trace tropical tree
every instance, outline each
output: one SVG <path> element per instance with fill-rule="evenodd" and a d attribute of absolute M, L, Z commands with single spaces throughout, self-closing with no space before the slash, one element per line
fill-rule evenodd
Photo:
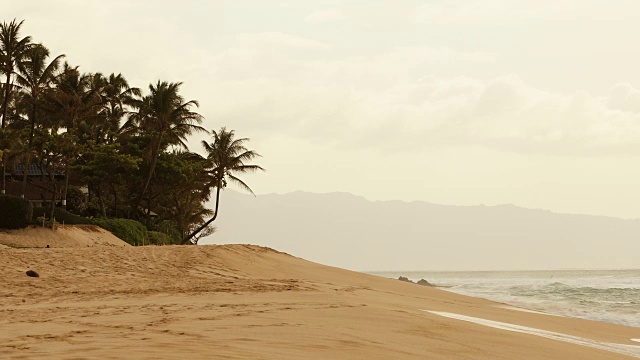
<path fill-rule="evenodd" d="M 185 100 L 180 93 L 182 83 L 158 81 L 149 85 L 149 92 L 144 96 L 138 88 L 131 87 L 122 74 L 85 73 L 63 61 L 64 55 L 53 57 L 43 44 L 31 43 L 31 37 L 20 37 L 23 21 L 0 22 L 0 155 L 2 170 L 1 190 L 4 194 L 5 182 L 11 181 L 12 194 L 28 196 L 28 184 L 37 198 L 29 196 L 30 201 L 47 203 L 49 216 L 54 217 L 59 199 L 66 208 L 67 192 L 73 201 L 70 208 L 84 216 L 141 218 L 144 209 L 146 229 L 154 232 L 153 238 L 160 243 L 194 244 L 216 230 L 212 224 L 218 215 L 221 191 L 231 182 L 252 193 L 246 183 L 238 177 L 244 173 L 263 170 L 260 166 L 248 164 L 259 154 L 245 148 L 248 139 L 236 139 L 234 132 L 224 128 L 213 132 L 213 141 L 203 143 L 207 157 L 188 151 L 187 142 L 190 135 L 199 132 L 207 132 L 201 125 L 203 118 L 197 112 L 198 102 Z M 5 172 L 5 168 L 15 169 L 22 165 L 22 191 L 18 185 L 20 171 Z M 206 205 L 215 192 L 215 209 Z M 28 168 L 40 170 L 29 175 Z M 37 175 L 40 181 L 29 181 Z"/>
<path fill-rule="evenodd" d="M 102 105 L 102 99 L 99 93 L 104 83 L 100 74 L 83 74 L 77 68 L 65 63 L 61 73 L 56 79 L 56 86 L 48 98 L 48 103 L 50 114 L 50 124 L 48 124 L 52 134 L 65 128 L 66 139 L 72 142 L 71 146 L 65 146 L 65 152 L 61 155 L 65 158 L 64 165 L 65 183 L 63 189 L 63 204 L 66 204 L 66 197 L 68 189 L 70 175 L 69 170 L 85 147 L 92 127 L 91 123 L 94 118 L 99 116 L 99 111 Z"/>
<path fill-rule="evenodd" d="M 60 188 L 56 176 L 64 170 L 68 168 L 68 159 L 66 155 L 74 149 L 75 143 L 68 133 L 44 132 L 37 137 L 34 145 L 37 150 L 40 161 L 37 165 L 40 169 L 41 173 L 49 178 L 48 184 L 51 195 L 50 204 L 50 217 L 54 219 L 55 209 L 55 201 Z"/>
<path fill-rule="evenodd" d="M 2 107 L 2 121 L 1 126 L 4 130 L 6 123 L 8 104 L 10 99 L 12 84 L 11 85 L 12 76 L 15 72 L 19 64 L 30 47 L 31 38 L 27 36 L 21 39 L 19 33 L 24 20 L 18 23 L 15 19 L 9 23 L 5 22 L 0 24 L 0 70 L 6 77 L 4 89 L 4 95 Z"/>
<path fill-rule="evenodd" d="M 77 132 L 81 126 L 85 129 L 91 127 L 86 125 L 90 118 L 97 116 L 99 109 L 102 104 L 102 100 L 99 93 L 104 83 L 102 75 L 98 74 L 84 74 L 80 72 L 78 68 L 65 63 L 60 74 L 56 79 L 56 84 L 55 91 L 51 93 L 50 99 L 50 113 L 54 115 L 51 119 L 55 121 L 49 125 L 53 128 L 63 128 L 70 132 Z M 98 85 L 96 85 L 96 77 L 98 80 Z"/>
<path fill-rule="evenodd" d="M 108 143 L 114 142 L 116 136 L 119 132 L 122 119 L 127 115 L 127 106 L 132 105 L 141 95 L 140 88 L 130 87 L 125 77 L 121 74 L 114 74 L 112 73 L 105 81 L 101 94 L 103 98 L 103 105 L 101 121 L 95 125 L 96 133 L 96 142 L 104 141 Z"/>
<path fill-rule="evenodd" d="M 30 124 L 29 141 L 32 142 L 34 129 L 37 124 L 38 107 L 42 102 L 43 98 L 47 91 L 51 90 L 53 84 L 56 78 L 61 59 L 66 55 L 59 55 L 48 63 L 47 62 L 51 52 L 42 44 L 36 44 L 27 50 L 23 59 L 18 65 L 19 72 L 16 77 L 16 83 L 20 86 L 22 91 L 25 95 L 22 101 L 26 101 L 31 107 L 28 113 Z"/>
<path fill-rule="evenodd" d="M 149 187 L 160 153 L 169 146 L 173 145 L 187 149 L 186 137 L 195 132 L 207 132 L 199 125 L 202 121 L 202 116 L 190 109 L 200 106 L 196 100 L 185 101 L 179 93 L 181 82 L 171 83 L 158 81 L 156 85 L 149 85 L 150 94 L 137 101 L 133 101 L 132 105 L 136 111 L 132 112 L 127 122 L 123 127 L 123 131 L 140 135 L 146 135 L 149 141 L 145 151 L 145 161 L 147 165 L 147 172 L 143 186 L 133 206 L 134 210 L 139 206 Z"/>
<path fill-rule="evenodd" d="M 24 197 L 26 189 L 27 175 L 27 170 L 30 164 L 31 158 L 31 149 L 35 133 L 35 129 L 38 124 L 38 120 L 39 106 L 42 104 L 45 94 L 51 90 L 56 77 L 60 62 L 65 55 L 59 55 L 47 64 L 50 53 L 48 49 L 41 44 L 37 44 L 30 47 L 26 52 L 23 59 L 18 65 L 18 72 L 16 78 L 16 82 L 21 88 L 21 92 L 25 95 L 21 98 L 23 103 L 28 109 L 27 113 L 29 121 L 29 136 L 22 153 L 23 167 L 23 173 L 22 196 Z"/>
<path fill-rule="evenodd" d="M 148 191 L 147 202 L 147 208 L 153 207 L 158 215 L 157 221 L 170 221 L 179 232 L 178 243 L 213 215 L 212 211 L 205 208 L 204 203 L 209 200 L 211 189 L 209 185 L 209 177 L 207 171 L 208 161 L 199 154 L 178 150 L 161 154 L 156 169 L 154 180 Z"/>
<path fill-rule="evenodd" d="M 0 70 L 6 77 L 4 88 L 4 95 L 2 101 L 2 115 L 1 128 L 3 132 L 6 126 L 9 103 L 11 99 L 12 77 L 18 64 L 29 47 L 31 39 L 29 36 L 20 39 L 20 29 L 24 21 L 17 23 L 15 19 L 11 23 L 4 22 L 0 24 Z M 2 152 L 2 187 L 1 191 L 4 195 L 6 186 L 6 178 L 5 174 L 6 166 L 6 149 L 9 147 L 8 144 L 0 144 Z"/>
<path fill-rule="evenodd" d="M 212 130 L 213 142 L 209 143 L 202 141 L 202 145 L 207 153 L 209 181 L 208 187 L 216 189 L 215 206 L 212 217 L 182 240 L 184 244 L 188 243 L 215 220 L 219 214 L 220 192 L 227 187 L 228 182 L 234 183 L 242 189 L 254 194 L 251 188 L 242 180 L 238 176 L 239 174 L 248 173 L 265 170 L 259 166 L 246 163 L 260 156 L 256 151 L 246 149 L 245 144 L 250 139 L 246 138 L 236 139 L 234 131 L 222 127 L 218 132 Z"/>
<path fill-rule="evenodd" d="M 75 167 L 81 174 L 81 180 L 88 185 L 96 195 L 100 208 L 100 212 L 103 217 L 107 217 L 107 211 L 105 201 L 105 195 L 110 192 L 113 199 L 112 211 L 117 217 L 118 205 L 118 189 L 124 186 L 135 176 L 140 160 L 128 154 L 121 153 L 116 144 L 98 144 L 90 143 L 86 152 Z"/>

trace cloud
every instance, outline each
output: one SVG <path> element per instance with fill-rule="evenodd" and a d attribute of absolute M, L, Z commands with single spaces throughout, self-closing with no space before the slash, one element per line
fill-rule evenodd
<path fill-rule="evenodd" d="M 348 19 L 348 16 L 341 11 L 337 9 L 332 9 L 328 10 L 317 11 L 312 13 L 304 18 L 305 22 L 312 23 L 331 23 Z"/>
<path fill-rule="evenodd" d="M 430 2 L 420 5 L 416 12 L 416 22 L 421 23 L 456 24 L 467 24 L 490 20 L 497 20 L 501 19 L 504 12 L 505 5 L 496 0 L 482 1 L 475 0 L 463 1 L 457 1 L 436 2 Z"/>
<path fill-rule="evenodd" d="M 631 84 L 625 83 L 619 83 L 610 89 L 608 99 L 608 105 L 611 109 L 631 112 L 640 113 L 640 90 L 634 88 Z"/>
<path fill-rule="evenodd" d="M 328 43 L 290 34 L 277 32 L 265 32 L 261 33 L 246 33 L 238 34 L 235 39 L 234 47 L 241 47 L 255 49 L 259 51 L 265 49 L 265 47 L 273 48 L 276 47 L 281 50 L 285 49 L 312 50 L 326 50 L 332 47 Z"/>
<path fill-rule="evenodd" d="M 173 15 L 161 12 L 151 5 L 131 4 L 117 24 L 109 21 L 126 1 L 119 0 L 99 11 L 87 11 L 86 16 L 60 22 L 54 6 L 45 1 L 35 5 L 15 1 L 10 10 L 29 15 L 24 30 L 51 47 L 54 54 L 65 52 L 70 62 L 82 65 L 83 71 L 123 72 L 134 85 L 142 87 L 159 78 L 170 81 L 184 81 L 185 97 L 199 99 L 209 128 L 225 124 L 254 136 L 287 136 L 319 143 L 331 143 L 337 146 L 399 151 L 435 147 L 473 146 L 516 152 L 583 154 L 623 153 L 640 148 L 640 90 L 629 83 L 617 84 L 602 95 L 596 96 L 581 92 L 552 92 L 535 88 L 515 74 L 483 76 L 485 68 L 504 65 L 504 59 L 479 47 L 467 52 L 451 46 L 371 46 L 364 50 L 346 50 L 340 40 L 333 43 L 290 33 L 284 30 L 256 33 L 215 31 L 197 31 L 190 23 L 165 21 Z M 488 0 L 483 2 L 469 1 L 424 3 L 421 9 L 434 21 L 457 23 L 492 21 L 506 12 L 518 19 L 539 13 L 551 18 L 573 13 L 569 11 L 543 11 L 548 2 L 518 10 L 515 3 Z M 366 10 L 356 4 L 310 13 L 308 21 L 336 21 L 343 15 L 355 24 L 361 22 L 375 27 L 387 21 L 393 29 L 407 22 L 416 11 L 416 2 L 409 1 L 398 7 L 385 7 L 386 2 L 378 1 Z M 474 76 L 451 76 L 462 73 L 461 69 L 474 69 Z M 94 10 L 101 6 L 95 1 L 83 5 Z M 148 14 L 135 21 L 129 21 L 139 13 Z M 87 32 L 77 32 L 78 28 L 92 29 Z M 357 44 L 357 37 L 346 44 Z M 486 47 L 500 54 L 499 48 Z M 75 0 L 69 4 L 79 5 L 81 1 Z M 31 31 L 38 27 L 47 31 Z"/>
<path fill-rule="evenodd" d="M 545 0 L 532 1 L 526 0 L 450 0 L 448 1 L 435 1 L 423 2 L 416 8 L 415 15 L 416 22 L 422 23 L 458 25 L 492 25 L 509 23 L 516 24 L 531 21 L 576 21 L 576 19 L 591 19 L 597 14 L 597 19 L 613 21 L 622 20 L 627 17 L 624 11 L 620 12 L 619 8 L 598 0 L 567 0 L 563 1 Z M 621 6 L 630 6 L 634 2 L 629 2 Z"/>
<path fill-rule="evenodd" d="M 619 153 L 640 147 L 640 91 L 627 84 L 615 85 L 606 96 L 593 96 L 583 92 L 568 94 L 548 92 L 532 87 L 513 74 L 485 80 L 471 78 L 435 76 L 429 69 L 438 64 L 492 62 L 493 56 L 426 47 L 400 48 L 381 54 L 321 60 L 292 56 L 290 52 L 296 53 L 297 41 L 285 42 L 286 51 L 275 53 L 254 48 L 228 50 L 215 57 L 215 64 L 219 70 L 221 82 L 216 81 L 216 106 L 209 109 L 213 118 L 226 119 L 237 127 L 260 132 L 259 136 L 284 135 L 344 147 L 397 151 L 435 147 L 476 146 L 513 152 L 572 154 L 586 155 Z M 258 71 L 253 69 L 246 61 L 261 65 Z"/>

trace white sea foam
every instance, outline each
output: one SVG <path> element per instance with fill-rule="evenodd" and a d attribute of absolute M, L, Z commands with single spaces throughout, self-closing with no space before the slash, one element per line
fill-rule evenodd
<path fill-rule="evenodd" d="M 566 271 L 485 271 L 439 272 L 418 271 L 406 272 L 379 272 L 374 274 L 381 276 L 396 278 L 403 275 L 414 281 L 423 278 L 434 284 L 445 286 L 444 290 L 471 296 L 484 298 L 516 307 L 522 309 L 563 316 L 582 318 L 631 326 L 640 327 L 640 270 L 570 270 Z"/>
<path fill-rule="evenodd" d="M 498 305 L 495 307 L 523 312 L 538 314 L 561 317 L 561 315 L 547 313 L 545 312 L 532 310 L 513 306 L 505 305 Z"/>
<path fill-rule="evenodd" d="M 640 346 L 621 344 L 606 343 L 580 337 L 523 326 L 501 322 L 467 316 L 454 313 L 425 310 L 421 310 L 437 315 L 482 325 L 498 329 L 509 331 L 534 335 L 550 339 L 594 348 L 640 358 Z M 639 339 L 630 339 L 633 341 L 640 341 Z"/>

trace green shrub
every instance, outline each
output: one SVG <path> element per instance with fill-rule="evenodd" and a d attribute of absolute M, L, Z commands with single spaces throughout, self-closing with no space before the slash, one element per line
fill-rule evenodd
<path fill-rule="evenodd" d="M 167 220 L 159 221 L 159 222 L 154 219 L 151 224 L 148 225 L 148 229 L 151 231 L 159 232 L 164 234 L 168 236 L 172 239 L 170 244 L 180 244 L 182 239 L 181 234 L 175 226 L 173 222 Z"/>
<path fill-rule="evenodd" d="M 93 220 L 93 223 L 111 232 L 119 238 L 132 245 L 137 246 L 145 245 L 149 244 L 148 232 L 145 226 L 141 223 L 137 221 L 128 219 L 112 219 L 101 218 Z"/>
<path fill-rule="evenodd" d="M 0 195 L 0 228 L 7 229 L 19 229 L 27 227 L 30 224 L 32 216 L 33 208 L 32 204 L 28 201 L 22 198 L 4 195 Z"/>
<path fill-rule="evenodd" d="M 61 208 L 56 208 L 54 212 L 54 217 L 57 223 L 68 225 L 81 225 L 92 224 L 91 220 L 81 216 L 76 215 Z M 38 207 L 33 209 L 33 220 L 37 220 L 37 218 L 44 215 L 48 219 L 50 215 L 50 208 Z"/>
<path fill-rule="evenodd" d="M 161 232 L 154 231 L 150 231 L 148 232 L 149 238 L 149 243 L 157 245 L 166 245 L 175 244 L 175 241 L 171 236 Z"/>

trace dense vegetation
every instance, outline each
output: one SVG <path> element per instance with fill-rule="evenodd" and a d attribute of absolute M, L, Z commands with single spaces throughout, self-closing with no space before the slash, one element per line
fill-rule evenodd
<path fill-rule="evenodd" d="M 95 224 L 111 232 L 121 239 L 132 245 L 138 246 L 150 244 L 148 238 L 149 236 L 146 227 L 141 223 L 137 221 L 128 219 L 108 219 L 96 219 Z"/>
<path fill-rule="evenodd" d="M 33 208 L 31 204 L 27 200 L 11 196 L 0 195 L 0 228 L 7 229 L 18 229 L 27 227 L 31 223 L 31 219 Z"/>
<path fill-rule="evenodd" d="M 72 225 L 85 225 L 92 224 L 92 220 L 69 212 L 62 208 L 58 208 L 55 212 L 55 221 L 58 223 Z M 33 207 L 33 222 L 39 224 L 42 218 L 47 218 L 47 215 L 50 211 L 50 209 L 41 207 Z"/>
<path fill-rule="evenodd" d="M 206 157 L 188 150 L 187 145 L 189 135 L 209 132 L 201 126 L 204 117 L 197 113 L 198 101 L 185 99 L 180 95 L 181 82 L 157 81 L 149 85 L 147 92 L 131 86 L 122 74 L 83 73 L 80 68 L 65 62 L 65 55 L 52 56 L 45 45 L 33 42 L 30 36 L 21 37 L 20 31 L 23 23 L 15 21 L 0 23 L 0 75 L 4 75 L 0 96 L 1 115 L 0 154 L 3 174 L 1 188 L 4 194 L 7 181 L 19 183 L 22 197 L 33 180 L 24 172 L 15 170 L 36 166 L 43 181 L 52 197 L 46 217 L 66 218 L 67 223 L 81 223 L 88 218 L 138 246 L 142 242 L 192 244 L 214 231 L 212 224 L 218 214 L 221 190 L 231 182 L 250 192 L 250 188 L 237 175 L 264 169 L 247 163 L 260 155 L 244 147 L 248 139 L 236 139 L 234 131 L 223 128 L 212 132 L 212 142 L 203 142 Z M 61 193 L 64 200 L 62 207 L 69 211 L 56 210 L 55 193 Z M 211 210 L 204 205 L 215 194 L 215 208 Z M 33 216 L 42 216 L 42 208 Z"/>

